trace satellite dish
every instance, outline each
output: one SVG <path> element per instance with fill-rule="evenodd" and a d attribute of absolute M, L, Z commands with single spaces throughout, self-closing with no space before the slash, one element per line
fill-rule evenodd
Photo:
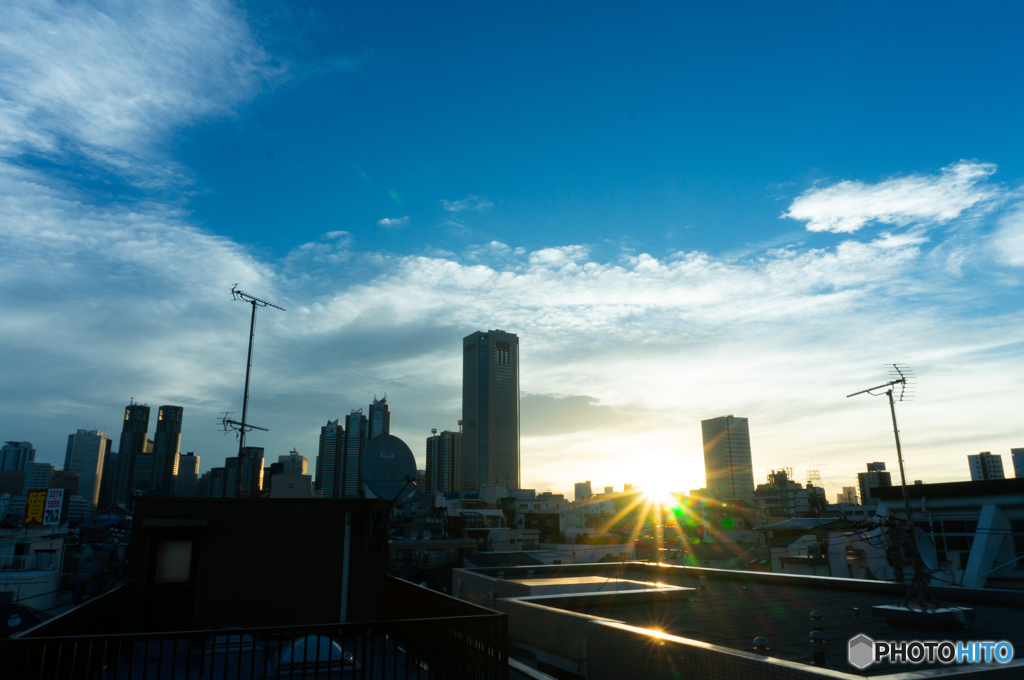
<path fill-rule="evenodd" d="M 862 545 L 865 552 L 865 561 L 868 570 L 876 580 L 884 581 L 893 580 L 895 576 L 895 570 L 889 563 L 885 550 L 881 547 L 880 543 L 887 539 L 886 532 L 883 528 L 879 527 L 868 532 Z"/>
<path fill-rule="evenodd" d="M 410 495 L 415 490 L 416 466 L 414 457 L 409 447 L 398 437 L 388 434 L 383 434 L 374 438 L 365 446 L 361 455 L 361 465 L 364 481 L 368 489 L 376 496 L 388 501 L 398 501 Z"/>
<path fill-rule="evenodd" d="M 919 527 L 914 528 L 913 536 L 917 551 L 924 566 L 931 571 L 935 571 L 938 567 L 937 555 L 933 543 L 927 534 Z"/>

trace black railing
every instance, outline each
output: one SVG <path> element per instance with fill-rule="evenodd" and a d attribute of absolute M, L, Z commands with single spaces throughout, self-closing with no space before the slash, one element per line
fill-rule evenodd
<path fill-rule="evenodd" d="M 153 678 L 182 679 L 356 678 L 391 679 L 503 679 L 507 678 L 506 628 L 504 615 L 494 615 L 296 627 L 41 638 L 15 638 L 7 641 L 0 658 L 2 678 L 85 678 L 101 680 Z"/>

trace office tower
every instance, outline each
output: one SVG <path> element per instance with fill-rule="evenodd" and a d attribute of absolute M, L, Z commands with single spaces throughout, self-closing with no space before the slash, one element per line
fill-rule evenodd
<path fill-rule="evenodd" d="M 112 507 L 114 504 L 113 500 L 115 491 L 119 456 L 118 452 L 111 450 L 108 446 L 108 451 L 104 459 L 104 469 L 101 477 L 99 502 L 97 507 L 106 508 Z"/>
<path fill-rule="evenodd" d="M 54 489 L 66 489 L 68 496 L 77 495 L 82 496 L 79 492 L 80 486 L 80 476 L 78 472 L 54 469 L 51 473 L 49 488 Z"/>
<path fill-rule="evenodd" d="M 368 416 L 367 442 L 375 437 L 384 434 L 390 434 L 390 408 L 385 397 L 378 401 L 375 396 L 372 403 L 369 407 Z"/>
<path fill-rule="evenodd" d="M 148 493 L 152 488 L 153 465 L 154 457 L 151 451 L 147 451 L 137 456 L 133 465 L 132 481 L 129 498 L 142 493 Z"/>
<path fill-rule="evenodd" d="M 706 488 L 712 497 L 722 501 L 739 500 L 753 504 L 754 494 L 754 487 L 748 419 L 728 415 L 701 421 L 706 481 Z"/>
<path fill-rule="evenodd" d="M 487 332 L 476 332 L 463 338 L 463 384 L 462 415 L 463 427 L 461 473 L 461 483 L 463 491 L 479 491 L 484 484 L 501 484 L 512 490 L 520 489 L 520 410 L 519 387 L 519 340 L 517 335 L 500 330 L 492 330 Z"/>
<path fill-rule="evenodd" d="M 19 442 L 13 441 L 7 441 L 0 450 L 0 471 L 25 471 L 28 463 L 34 462 L 36 451 L 30 442 L 26 441 Z"/>
<path fill-rule="evenodd" d="M 100 502 L 100 490 L 106 459 L 110 449 L 111 441 L 103 431 L 79 429 L 76 434 L 69 435 L 63 470 L 77 472 L 79 476 L 78 495 L 88 500 L 95 506 Z"/>
<path fill-rule="evenodd" d="M 994 455 L 989 452 L 982 452 L 976 455 L 968 455 L 968 458 L 972 481 L 976 481 L 1005 478 L 1002 461 L 1000 455 Z"/>
<path fill-rule="evenodd" d="M 459 478 L 460 470 L 458 464 L 461 456 L 462 436 L 460 432 L 444 431 L 439 434 L 434 434 L 426 440 L 426 466 L 423 490 L 430 494 L 438 492 L 443 493 L 452 493 L 458 491 L 461 486 Z"/>
<path fill-rule="evenodd" d="M 588 480 L 580 483 L 575 483 L 574 496 L 575 501 L 587 500 L 593 496 L 591 482 L 592 481 Z"/>
<path fill-rule="evenodd" d="M 871 463 L 867 463 L 867 471 L 858 473 L 858 482 L 861 505 L 872 505 L 877 504 L 877 500 L 872 498 L 870 490 L 874 488 L 885 487 L 891 487 L 892 485 L 890 472 L 886 471 L 884 462 L 875 462 Z"/>
<path fill-rule="evenodd" d="M 340 497 L 339 483 L 339 454 L 344 448 L 344 427 L 339 424 L 339 420 L 334 420 L 321 427 L 316 468 L 316 479 L 315 486 L 316 490 L 321 492 L 324 498 L 335 498 Z"/>
<path fill-rule="evenodd" d="M 362 412 L 362 408 L 353 411 L 346 418 L 343 454 L 340 463 L 340 497 L 351 498 L 363 497 L 363 479 L 360 461 L 361 453 L 368 440 L 368 419 Z"/>
<path fill-rule="evenodd" d="M 150 410 L 148 406 L 131 402 L 125 409 L 122 433 L 120 437 L 117 474 L 115 483 L 113 501 L 114 505 L 125 504 L 130 496 L 135 486 L 133 482 L 135 471 L 136 458 L 145 454 L 147 443 L 148 422 Z"/>
<path fill-rule="evenodd" d="M 1011 448 L 1011 457 L 1015 478 L 1024 478 L 1024 448 Z"/>
<path fill-rule="evenodd" d="M 263 475 L 264 447 L 244 447 L 242 451 L 240 469 L 240 480 L 239 497 L 254 497 L 262 490 L 263 482 Z"/>
<path fill-rule="evenodd" d="M 174 478 L 177 473 L 177 467 L 180 450 L 183 407 L 165 405 L 159 407 L 153 451 L 153 467 L 151 488 L 157 495 L 166 496 L 171 496 L 174 488 Z"/>
<path fill-rule="evenodd" d="M 53 465 L 46 463 L 28 462 L 25 467 L 24 485 L 22 491 L 23 494 L 27 494 L 30 490 L 49 489 L 51 484 L 54 469 Z"/>
<path fill-rule="evenodd" d="M 189 498 L 197 496 L 198 476 L 198 472 L 200 461 L 200 457 L 193 452 L 188 452 L 179 456 L 178 469 L 175 480 L 174 493 L 175 496 Z"/>
<path fill-rule="evenodd" d="M 210 475 L 209 486 L 209 498 L 225 498 L 227 486 L 227 471 L 226 467 L 214 467 L 208 474 Z"/>
<path fill-rule="evenodd" d="M 288 455 L 280 455 L 277 462 L 282 465 L 280 474 L 294 474 L 303 475 L 308 473 L 308 461 L 307 457 L 300 455 L 297 450 L 291 450 Z"/>
<path fill-rule="evenodd" d="M 237 456 L 225 458 L 223 498 L 234 498 L 238 497 L 241 483 L 241 459 Z"/>

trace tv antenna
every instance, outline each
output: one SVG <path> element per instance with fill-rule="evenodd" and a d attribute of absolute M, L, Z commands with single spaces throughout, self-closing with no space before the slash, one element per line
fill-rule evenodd
<path fill-rule="evenodd" d="M 268 431 L 268 429 L 252 425 L 247 423 L 247 411 L 249 396 L 249 390 L 253 348 L 254 332 L 257 307 L 271 307 L 283 311 L 287 310 L 270 302 L 248 294 L 238 289 L 237 283 L 231 288 L 232 300 L 240 300 L 251 304 L 252 308 L 248 349 L 247 365 L 244 392 L 242 417 L 240 422 L 229 419 L 230 412 L 226 412 L 222 422 L 225 432 L 229 429 L 236 431 L 239 444 L 239 461 L 241 461 L 245 445 L 245 435 L 247 431 L 255 430 Z"/>

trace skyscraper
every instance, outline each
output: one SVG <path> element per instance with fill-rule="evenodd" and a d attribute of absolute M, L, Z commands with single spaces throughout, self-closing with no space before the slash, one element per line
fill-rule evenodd
<path fill-rule="evenodd" d="M 278 457 L 278 463 L 281 464 L 281 474 L 298 475 L 304 475 L 308 473 L 308 460 L 306 456 L 302 456 L 297 450 L 291 450 L 288 455 L 282 455 Z"/>
<path fill-rule="evenodd" d="M 367 442 L 377 436 L 384 434 L 390 434 L 390 410 L 386 396 L 379 400 L 375 397 L 369 407 L 367 438 Z"/>
<path fill-rule="evenodd" d="M 198 472 L 200 461 L 200 457 L 193 452 L 189 452 L 179 455 L 178 469 L 174 484 L 174 496 L 189 498 L 197 496 L 198 476 Z"/>
<path fill-rule="evenodd" d="M 977 481 L 995 479 L 1004 479 L 1005 477 L 1001 456 L 991 454 L 991 452 L 982 452 L 976 455 L 968 455 L 969 464 L 972 481 Z"/>
<path fill-rule="evenodd" d="M 426 440 L 426 470 L 423 490 L 430 494 L 438 492 L 445 493 L 457 492 L 461 486 L 459 477 L 460 473 L 458 465 L 461 455 L 462 434 L 458 432 L 444 431 L 439 434 L 434 434 Z"/>
<path fill-rule="evenodd" d="M 722 501 L 741 500 L 752 504 L 754 497 L 754 485 L 748 419 L 728 415 L 701 421 L 707 491 L 715 498 Z"/>
<path fill-rule="evenodd" d="M 520 411 L 519 388 L 519 336 L 500 330 L 472 333 L 463 339 L 463 370 L 461 491 L 479 491 L 484 484 L 500 484 L 512 489 L 520 489 Z"/>
<path fill-rule="evenodd" d="M 322 427 L 316 466 L 316 479 L 315 488 L 321 492 L 323 498 L 359 498 L 365 495 L 360 460 L 362 452 L 369 440 L 374 437 L 390 433 L 390 411 L 385 397 L 379 400 L 375 398 L 369 408 L 369 417 L 360 409 L 355 409 L 346 417 L 344 427 L 338 420 L 330 421 Z"/>
<path fill-rule="evenodd" d="M 77 472 L 79 474 L 78 495 L 88 500 L 94 506 L 99 505 L 101 484 L 106 458 L 110 451 L 111 441 L 103 431 L 79 429 L 76 434 L 69 435 L 64 466 L 65 471 Z"/>
<path fill-rule="evenodd" d="M 136 458 L 145 454 L 148 440 L 147 434 L 150 409 L 148 406 L 131 402 L 126 408 L 120 440 L 117 476 L 113 504 L 126 504 L 134 487 L 134 482 Z"/>
<path fill-rule="evenodd" d="M 174 479 L 176 474 L 180 449 L 183 407 L 166 405 L 159 407 L 154 444 L 152 478 L 150 488 L 160 496 L 171 496 L 174 488 Z"/>
<path fill-rule="evenodd" d="M 239 496 L 244 497 L 252 497 L 262 490 L 263 474 L 264 448 L 247 446 L 242 449 L 241 462 Z"/>
<path fill-rule="evenodd" d="M 345 420 L 344 446 L 339 461 L 339 478 L 338 483 L 339 497 L 348 498 L 358 498 L 363 496 L 363 480 L 360 462 L 361 453 L 367 441 L 368 418 L 362 413 L 362 409 L 352 410 Z"/>
<path fill-rule="evenodd" d="M 344 448 L 344 428 L 336 419 L 321 427 L 316 465 L 316 477 L 315 486 L 316 490 L 321 492 L 323 498 L 335 498 L 340 497 L 339 484 L 339 454 Z"/>
<path fill-rule="evenodd" d="M 27 463 L 34 462 L 36 451 L 30 442 L 26 441 L 19 442 L 15 441 L 7 441 L 0 450 L 0 471 L 25 471 Z"/>

